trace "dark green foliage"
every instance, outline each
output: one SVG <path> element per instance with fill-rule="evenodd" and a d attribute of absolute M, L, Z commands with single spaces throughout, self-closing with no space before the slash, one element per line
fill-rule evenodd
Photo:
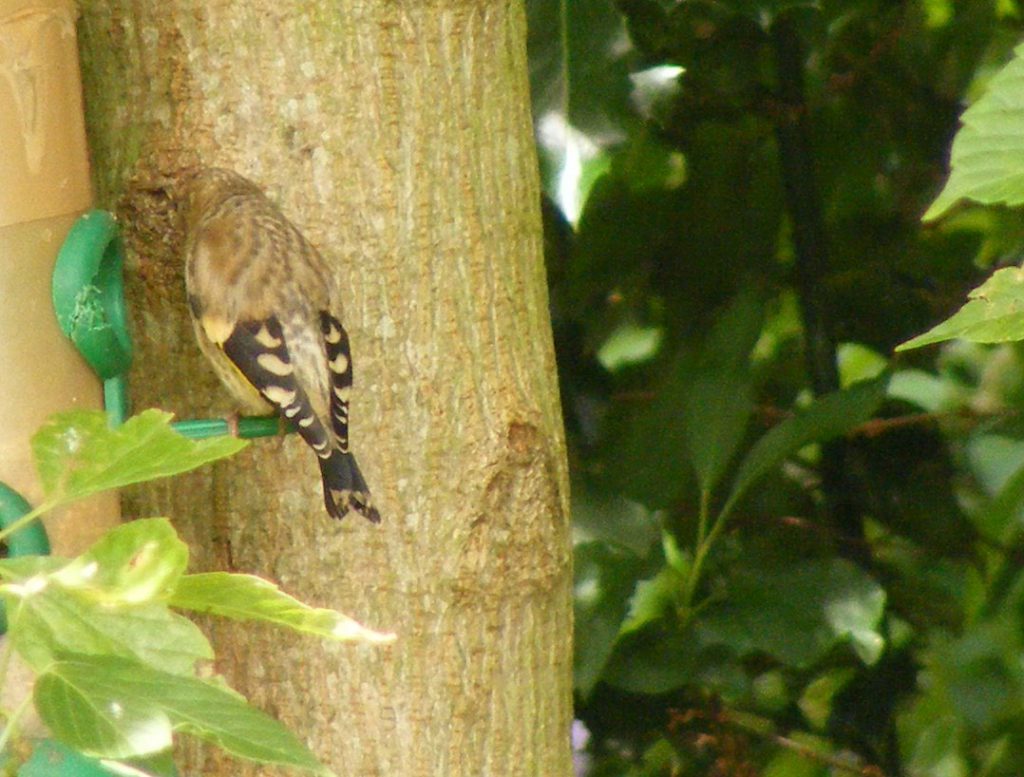
<path fill-rule="evenodd" d="M 1024 538 L 1024 360 L 1019 346 L 957 343 L 894 355 L 895 347 L 946 320 L 994 267 L 1020 264 L 1024 219 L 1009 207 L 1024 201 L 1023 117 L 1016 61 L 995 79 L 1024 31 L 1019 3 L 1006 1 L 758 0 L 540 0 L 531 3 L 531 60 L 544 173 L 549 280 L 573 476 L 573 510 L 577 529 L 576 668 L 578 715 L 590 728 L 590 775 L 1013 775 L 1024 761 L 1024 675 L 1021 671 Z M 1001 343 L 1020 339 L 1016 267 L 979 289 L 963 312 L 913 344 L 968 338 Z M 988 84 L 995 90 L 966 116 L 971 127 L 952 145 L 961 112 Z M 920 220 L 947 180 L 951 145 L 955 170 L 927 225 Z M 968 199 L 1004 208 L 966 207 Z"/>

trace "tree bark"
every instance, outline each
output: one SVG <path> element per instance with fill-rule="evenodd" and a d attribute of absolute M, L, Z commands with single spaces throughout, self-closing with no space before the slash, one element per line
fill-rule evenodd
<path fill-rule="evenodd" d="M 228 413 L 230 401 L 199 354 L 186 318 L 180 236 L 166 179 L 186 164 L 224 165 L 258 181 L 322 251 L 349 291 L 344 317 L 353 348 L 352 444 L 384 519 L 378 528 L 353 515 L 338 524 L 324 513 L 315 458 L 296 436 L 257 441 L 239 456 L 201 472 L 133 491 L 125 501 L 128 516 L 169 514 L 191 545 L 195 569 L 225 568 L 264 575 L 305 601 L 342 610 L 373 627 L 398 633 L 392 647 L 335 646 L 261 627 L 211 625 L 220 670 L 258 705 L 291 726 L 337 774 L 394 776 L 569 775 L 571 703 L 571 567 L 565 453 L 541 252 L 538 179 L 530 123 L 522 2 L 369 2 L 362 0 L 256 3 L 239 0 L 86 0 L 79 29 L 90 140 L 99 200 L 119 213 L 129 252 L 129 296 L 138 355 L 131 379 L 136 407 L 160 406 L 186 417 Z M 185 774 L 252 774 L 211 749 L 187 748 Z"/>

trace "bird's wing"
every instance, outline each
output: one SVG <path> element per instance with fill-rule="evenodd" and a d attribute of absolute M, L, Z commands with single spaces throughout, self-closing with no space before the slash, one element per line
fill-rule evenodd
<path fill-rule="evenodd" d="M 321 330 L 325 345 L 331 384 L 330 407 L 331 422 L 338 447 L 343 452 L 349 452 L 349 402 L 353 378 L 352 365 L 348 335 L 339 320 L 326 311 L 320 312 Z"/>
<path fill-rule="evenodd" d="M 260 321 L 239 321 L 223 342 L 222 347 L 225 355 L 268 402 L 275 406 L 284 417 L 293 422 L 300 436 L 323 459 L 329 458 L 333 446 L 330 433 L 315 413 L 308 394 L 296 379 L 282 327 L 276 316 L 272 315 Z"/>

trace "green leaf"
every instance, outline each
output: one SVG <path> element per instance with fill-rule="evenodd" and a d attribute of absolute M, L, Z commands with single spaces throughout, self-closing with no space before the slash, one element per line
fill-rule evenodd
<path fill-rule="evenodd" d="M 574 642 L 574 685 L 582 696 L 587 697 L 597 683 L 612 652 L 628 609 L 629 601 L 641 572 L 641 559 L 630 553 L 601 541 L 576 545 L 574 557 L 574 617 L 576 635 Z"/>
<path fill-rule="evenodd" d="M 714 327 L 703 347 L 684 398 L 685 437 L 690 458 L 697 473 L 702 490 L 710 492 L 714 489 L 744 436 L 752 408 L 752 392 L 749 356 L 758 339 L 763 321 L 763 306 L 759 295 L 747 289 L 736 297 Z"/>
<path fill-rule="evenodd" d="M 334 610 L 311 607 L 286 594 L 269 581 L 255 576 L 220 572 L 213 572 L 183 576 L 169 602 L 174 607 L 246 621 L 262 621 L 293 630 L 339 641 L 356 641 L 376 644 L 393 642 L 395 634 L 377 632 L 364 627 L 352 619 Z"/>
<path fill-rule="evenodd" d="M 675 611 L 678 604 L 684 581 L 683 575 L 671 566 L 664 566 L 651 578 L 639 581 L 630 600 L 629 612 L 620 629 L 620 635 L 634 631 Z"/>
<path fill-rule="evenodd" d="M 812 727 L 819 731 L 824 731 L 833 712 L 834 704 L 834 697 L 846 687 L 856 674 L 852 668 L 846 667 L 828 671 L 808 684 L 805 688 L 798 702 L 798 707 Z"/>
<path fill-rule="evenodd" d="M 121 656 L 173 673 L 192 673 L 197 661 L 213 659 L 211 646 L 196 625 L 184 617 L 170 611 L 162 603 L 114 607 L 78 596 L 45 577 L 38 577 L 21 586 L 4 586 L 3 591 L 8 604 L 9 634 L 15 648 L 28 664 L 39 672 L 58 656 L 69 651 L 82 654 Z"/>
<path fill-rule="evenodd" d="M 97 690 L 95 683 L 103 680 L 95 675 L 102 670 L 94 662 L 55 663 L 38 677 L 34 691 L 35 704 L 39 715 L 59 741 L 90 756 L 121 758 L 154 753 L 168 749 L 172 743 L 172 724 L 165 711 L 148 700 L 139 698 L 125 689 L 108 687 Z M 83 673 L 92 681 L 83 688 L 79 683 Z M 110 660 L 96 657 L 95 662 Z"/>
<path fill-rule="evenodd" d="M 793 667 L 804 668 L 823 658 L 835 645 L 848 640 L 862 661 L 869 665 L 878 660 L 884 648 L 884 639 L 879 630 L 886 599 L 885 591 L 861 569 L 844 559 L 823 559 L 777 568 L 758 568 L 747 565 L 737 570 L 729 581 L 727 601 L 709 606 L 700 621 L 705 641 L 724 644 L 740 655 L 766 653 Z"/>
<path fill-rule="evenodd" d="M 323 774 L 329 773 L 303 744 L 275 720 L 251 706 L 232 691 L 194 678 L 161 672 L 129 660 L 107 656 L 74 656 L 54 663 L 39 677 L 34 694 L 39 715 L 57 738 L 77 750 L 98 757 L 122 758 L 156 752 L 169 747 L 171 730 L 189 733 L 219 746 L 236 756 L 267 764 L 296 767 Z"/>
<path fill-rule="evenodd" d="M 737 295 L 696 350 L 683 346 L 667 367 L 654 399 L 636 415 L 623 445 L 619 470 L 612 476 L 619 478 L 630 496 L 654 508 L 666 507 L 675 500 L 686 482 L 685 476 L 691 469 L 696 472 L 701 490 L 711 491 L 719 481 L 745 435 L 752 406 L 752 391 L 749 355 L 759 335 L 762 319 L 762 306 L 760 296 L 751 290 Z"/>
<path fill-rule="evenodd" d="M 926 221 L 937 219 L 961 199 L 970 199 L 983 204 L 999 204 L 1014 207 L 1024 204 L 1024 44 L 1015 49 L 1013 58 L 991 81 L 985 94 L 962 114 L 962 126 L 953 141 L 951 160 L 951 174 L 943 190 L 923 216 Z"/>
<path fill-rule="evenodd" d="M 598 540 L 620 545 L 638 557 L 645 557 L 658 539 L 660 531 L 658 517 L 641 504 L 620 495 L 601 493 L 582 477 L 574 477 L 570 489 L 574 542 L 580 543 Z"/>
<path fill-rule="evenodd" d="M 48 498 L 62 503 L 83 498 L 95 493 L 185 472 L 234 453 L 246 446 L 246 442 L 230 436 L 192 442 L 169 427 L 172 414 L 150 408 L 115 429 L 109 428 L 105 414 L 99 411 L 71 411 L 53 415 L 32 438 L 32 447 L 38 471 Z"/>
<path fill-rule="evenodd" d="M 87 551 L 53 575 L 54 579 L 67 589 L 107 604 L 135 604 L 168 598 L 188 564 L 188 550 L 168 521 L 162 518 L 138 520 L 123 524 L 109 531 Z"/>
<path fill-rule="evenodd" d="M 69 562 L 65 559 L 53 556 L 21 556 L 17 557 L 0 559 L 0 581 L 7 582 L 23 581 L 37 575 L 44 575 L 59 569 Z"/>
<path fill-rule="evenodd" d="M 550 113 L 558 113 L 572 126 L 586 133 L 605 134 L 619 125 L 622 117 L 629 115 L 629 72 L 622 54 L 616 53 L 625 37 L 623 21 L 612 0 L 529 0 L 527 7 L 529 22 L 528 40 L 531 87 L 534 115 L 539 119 Z M 553 144 L 542 138 L 542 148 Z"/>
<path fill-rule="evenodd" d="M 951 317 L 929 331 L 898 346 L 895 351 L 903 351 L 956 338 L 979 343 L 993 343 L 1024 340 L 1024 269 L 1017 267 L 999 269 L 979 287 L 970 292 L 968 302 Z"/>
<path fill-rule="evenodd" d="M 126 523 L 108 532 L 81 556 L 69 562 L 51 558 L 47 563 L 3 562 L 10 571 L 32 572 L 0 586 L 0 592 L 11 606 L 10 633 L 14 645 L 32 667 L 42 669 L 60 653 L 109 654 L 135 659 L 170 672 L 191 673 L 197 660 L 213 658 L 208 642 L 193 622 L 167 610 L 165 600 L 185 569 L 189 553 L 165 519 L 149 519 Z"/>
<path fill-rule="evenodd" d="M 812 442 L 821 442 L 843 434 L 871 417 L 884 400 L 888 378 L 887 374 L 878 379 L 858 383 L 845 390 L 837 391 L 816 400 L 809 406 L 779 424 L 758 440 L 742 462 L 736 475 L 730 495 L 722 511 L 723 516 L 728 515 L 751 486 L 782 463 L 786 458 Z"/>
<path fill-rule="evenodd" d="M 689 683 L 694 683 L 699 680 L 702 663 L 698 658 L 702 646 L 691 628 L 680 630 L 674 627 L 657 628 L 657 624 L 623 636 L 608 663 L 602 679 L 612 686 L 631 693 L 654 694 L 667 693 Z M 702 667 L 707 668 L 711 662 L 704 662 Z"/>

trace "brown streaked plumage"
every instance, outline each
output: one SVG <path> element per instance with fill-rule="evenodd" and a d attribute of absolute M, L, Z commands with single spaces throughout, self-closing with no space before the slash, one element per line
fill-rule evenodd
<path fill-rule="evenodd" d="M 275 410 L 294 424 L 299 434 L 317 454 L 321 469 L 327 512 L 340 519 L 352 508 L 374 522 L 381 520 L 348 444 L 348 411 L 352 374 L 349 340 L 341 323 L 341 307 L 330 272 L 320 254 L 254 183 L 231 171 L 209 167 L 188 176 L 183 200 L 186 237 L 186 280 L 190 310 L 198 343 L 221 379 L 248 412 L 265 413 Z"/>

